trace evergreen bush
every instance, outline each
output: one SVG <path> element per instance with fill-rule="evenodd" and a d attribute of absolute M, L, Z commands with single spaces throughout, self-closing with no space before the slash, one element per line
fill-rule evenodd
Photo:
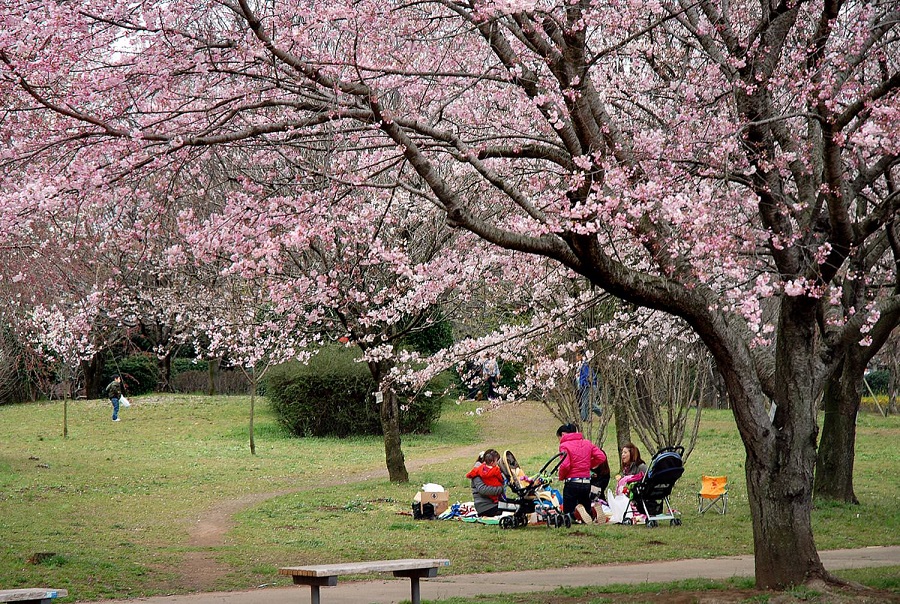
<path fill-rule="evenodd" d="M 126 357 L 117 361 L 107 362 L 105 368 L 102 385 L 103 389 L 110 383 L 115 375 L 121 375 L 126 395 L 137 395 L 152 392 L 156 389 L 159 378 L 158 360 L 152 353 L 141 353 Z"/>
<path fill-rule="evenodd" d="M 208 370 L 208 361 L 204 360 L 198 360 L 193 358 L 177 357 L 172 361 L 172 371 L 173 377 L 178 375 L 178 374 L 190 371 L 207 372 Z"/>
<path fill-rule="evenodd" d="M 365 364 L 357 362 L 360 352 L 340 347 L 325 347 L 308 364 L 288 363 L 272 369 L 264 382 L 267 396 L 281 423 L 292 433 L 299 436 L 323 436 L 378 435 L 382 433 L 378 406 L 374 400 L 375 383 Z M 441 392 L 437 383 L 427 397 L 423 395 L 410 402 L 401 398 L 401 433 L 430 432 L 431 424 L 440 417 Z"/>
<path fill-rule="evenodd" d="M 886 394 L 888 393 L 890 378 L 890 374 L 888 370 L 879 370 L 868 373 L 864 378 L 874 394 Z M 863 395 L 868 397 L 868 392 L 864 391 Z"/>
<path fill-rule="evenodd" d="M 411 333 L 404 340 L 404 344 L 423 354 L 433 354 L 443 349 L 448 348 L 453 345 L 453 332 L 451 323 L 446 318 L 433 324 L 422 330 Z"/>

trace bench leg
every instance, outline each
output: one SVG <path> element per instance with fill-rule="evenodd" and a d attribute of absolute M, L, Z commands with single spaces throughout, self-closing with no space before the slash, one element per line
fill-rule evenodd
<path fill-rule="evenodd" d="M 301 585 L 308 585 L 311 590 L 311 604 L 320 604 L 320 586 L 335 586 L 337 583 L 337 576 L 315 577 L 310 577 L 294 576 L 292 581 L 296 584 Z"/>
<path fill-rule="evenodd" d="M 411 581 L 411 604 L 420 604 L 421 600 L 420 591 L 420 577 L 436 577 L 438 568 L 428 568 L 426 569 L 416 569 L 408 571 L 394 571 L 394 576 L 401 577 L 408 577 Z"/>
<path fill-rule="evenodd" d="M 420 582 L 419 578 L 414 576 L 410 578 L 411 582 L 411 604 L 420 604 Z"/>

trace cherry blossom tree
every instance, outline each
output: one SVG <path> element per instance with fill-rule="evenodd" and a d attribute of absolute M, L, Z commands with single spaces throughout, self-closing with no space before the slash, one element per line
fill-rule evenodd
<path fill-rule="evenodd" d="M 275 312 L 269 298 L 267 289 L 254 282 L 230 278 L 213 289 L 193 289 L 191 305 L 186 305 L 182 318 L 190 317 L 189 321 L 178 321 L 194 327 L 194 350 L 211 358 L 224 358 L 242 371 L 250 384 L 249 443 L 251 454 L 256 455 L 256 447 L 254 430 L 255 408 L 259 384 L 273 365 L 290 360 L 307 360 L 312 354 L 305 323 L 298 325 Z"/>
<path fill-rule="evenodd" d="M 347 221 L 377 220 L 358 206 L 359 196 L 320 195 L 321 190 L 365 189 L 386 207 L 397 190 L 443 210 L 448 224 L 507 250 L 548 258 L 631 304 L 664 311 L 684 319 L 710 351 L 727 390 L 745 449 L 758 587 L 781 587 L 828 576 L 815 549 L 811 518 L 817 432 L 815 403 L 849 351 L 878 344 L 869 334 L 891 328 L 899 304 L 896 293 L 872 300 L 852 314 L 840 301 L 852 254 L 883 234 L 897 213 L 900 198 L 894 189 L 900 145 L 898 9 L 894 4 L 825 0 L 714 3 L 708 0 L 630 0 L 605 4 L 543 0 L 438 0 L 407 4 L 368 0 L 338 1 L 177 0 L 165 3 L 95 0 L 89 3 L 7 3 L 0 14 L 0 60 L 6 112 L 2 206 L 13 205 L 36 182 L 35 202 L 115 208 L 125 191 L 129 177 L 170 166 L 189 173 L 210 160 L 212 149 L 239 150 L 257 182 L 303 182 L 306 193 L 293 196 L 296 212 L 260 211 L 288 233 L 300 216 L 329 236 Z M 249 224 L 226 233 L 236 241 L 236 264 L 265 266 L 271 247 L 239 248 Z M 60 172 L 22 174 L 27 159 L 55 157 Z M 372 363 L 385 347 L 372 346 Z"/>
<path fill-rule="evenodd" d="M 900 382 L 900 335 L 895 331 L 888 340 L 876 359 L 879 368 L 888 371 L 888 375 L 887 394 L 888 398 L 887 405 L 883 412 L 885 415 L 898 413 L 898 406 L 897 401 Z"/>
<path fill-rule="evenodd" d="M 94 305 L 77 303 L 75 308 L 65 308 L 55 305 L 47 306 L 39 305 L 32 311 L 31 324 L 34 330 L 32 339 L 43 352 L 45 357 L 50 360 L 63 385 L 63 435 L 68 437 L 68 400 L 72 397 L 71 384 L 79 366 L 83 361 L 94 356 L 95 352 L 92 347 L 91 332 L 95 323 L 94 316 L 97 310 Z"/>
<path fill-rule="evenodd" d="M 349 345 L 358 346 L 379 390 L 381 424 L 385 442 L 386 463 L 391 481 L 408 481 L 400 435 L 400 395 L 405 388 L 395 380 L 394 369 L 402 353 L 400 346 L 409 333 L 429 327 L 453 307 L 455 295 L 475 276 L 481 276 L 480 263 L 467 263 L 463 259 L 479 241 L 471 236 L 467 241 L 447 229 L 436 217 L 435 209 L 411 211 L 416 205 L 402 193 L 385 198 L 361 194 L 340 186 L 338 196 L 355 209 L 338 222 L 330 214 L 338 205 L 337 200 L 322 204 L 319 216 L 302 216 L 311 199 L 322 200 L 330 191 L 291 190 L 287 185 L 258 187 L 246 180 L 242 193 L 232 194 L 221 208 L 205 217 L 184 214 L 181 229 L 197 261 L 224 261 L 222 272 L 257 284 L 278 320 L 267 319 L 264 333 L 231 333 L 221 325 L 228 312 L 203 328 L 215 351 L 248 350 L 262 345 L 268 352 L 265 358 L 301 358 L 314 345 L 344 337 Z M 279 334 L 301 334 L 303 338 L 291 345 L 273 337 Z M 243 352 L 239 357 L 251 359 L 240 366 L 252 367 L 261 356 Z M 255 329 L 256 321 L 234 322 Z M 285 224 L 284 215 L 295 217 Z M 252 305 L 258 313 L 262 303 Z"/>
<path fill-rule="evenodd" d="M 36 200 L 46 192 L 35 180 L 25 180 L 23 188 L 2 208 L 6 226 L 0 234 L 0 289 L 4 298 L 3 324 L 8 334 L 20 344 L 20 357 L 30 366 L 50 371 L 51 378 L 65 379 L 65 394 L 74 395 L 71 384 L 83 382 L 85 395 L 97 398 L 99 391 L 99 377 L 107 341 L 114 337 L 115 324 L 107 319 L 102 311 L 104 304 L 103 284 L 111 274 L 102 249 L 102 220 L 82 208 L 74 212 L 61 200 L 45 203 Z M 36 164 L 29 164 L 22 176 L 27 179 L 33 174 Z M 71 322 L 71 333 L 64 333 L 67 314 Z M 30 378 L 40 380 L 42 371 L 31 371 Z M 50 364 L 39 361 L 42 350 Z M 55 345 L 48 334 L 62 338 Z M 51 366 L 65 375 L 54 375 Z M 90 317 L 92 324 L 84 325 L 85 317 Z"/>
<path fill-rule="evenodd" d="M 816 496 L 849 503 L 859 503 L 853 487 L 853 474 L 857 416 L 864 391 L 865 374 L 870 362 L 886 343 L 900 320 L 900 312 L 896 309 L 883 314 L 877 323 L 865 327 L 868 346 L 851 346 L 846 348 L 835 372 L 829 377 L 823 392 L 824 417 L 815 470 L 814 491 Z M 900 284 L 897 280 L 897 265 L 900 261 L 900 244 L 893 221 L 889 221 L 880 236 L 854 250 L 849 263 L 849 269 L 841 284 L 841 302 L 846 315 L 863 312 L 881 297 L 900 294 Z M 878 270 L 883 263 L 890 263 L 893 268 Z"/>

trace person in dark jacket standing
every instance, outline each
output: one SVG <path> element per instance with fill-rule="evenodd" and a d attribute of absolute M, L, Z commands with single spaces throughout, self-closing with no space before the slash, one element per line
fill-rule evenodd
<path fill-rule="evenodd" d="M 121 382 L 121 376 L 116 375 L 110 384 L 106 387 L 105 391 L 111 402 L 113 407 L 112 421 L 120 421 L 118 416 L 120 403 L 120 398 L 122 393 Z"/>
<path fill-rule="evenodd" d="M 577 431 L 577 427 L 571 423 L 560 426 L 557 431 L 557 435 L 560 440 L 559 451 L 567 454 L 559 466 L 558 474 L 559 480 L 564 482 L 563 497 L 563 512 L 570 515 L 576 519 L 586 523 L 592 522 L 594 515 L 590 499 L 591 495 L 591 469 L 601 465 L 606 461 L 606 455 L 600 448 Z"/>
<path fill-rule="evenodd" d="M 602 413 L 602 409 L 597 403 L 600 384 L 597 375 L 589 365 L 583 354 L 578 354 L 576 358 L 578 365 L 578 373 L 575 380 L 577 397 L 582 421 L 585 422 L 589 419 L 591 411 L 599 417 Z"/>

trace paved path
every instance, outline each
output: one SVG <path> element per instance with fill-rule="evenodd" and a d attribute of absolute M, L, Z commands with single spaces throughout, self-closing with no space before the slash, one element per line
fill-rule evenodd
<path fill-rule="evenodd" d="M 754 564 L 752 555 L 708 559 L 697 559 L 631 564 L 617 564 L 512 572 L 439 576 L 421 582 L 422 599 L 436 600 L 454 597 L 470 597 L 482 594 L 513 593 L 550 591 L 562 586 L 590 586 L 652 582 L 668 582 L 693 578 L 724 579 L 736 576 L 753 576 Z M 252 591 L 203 593 L 191 595 L 105 601 L 101 604 L 298 604 L 309 602 L 309 588 L 304 586 L 256 589 Z M 321 588 L 321 598 L 324 604 L 396 603 L 410 598 L 410 582 L 406 578 L 351 582 L 338 582 L 338 586 Z M 900 545 L 857 549 L 821 551 L 820 556 L 826 568 L 831 571 L 854 568 L 900 566 Z"/>

